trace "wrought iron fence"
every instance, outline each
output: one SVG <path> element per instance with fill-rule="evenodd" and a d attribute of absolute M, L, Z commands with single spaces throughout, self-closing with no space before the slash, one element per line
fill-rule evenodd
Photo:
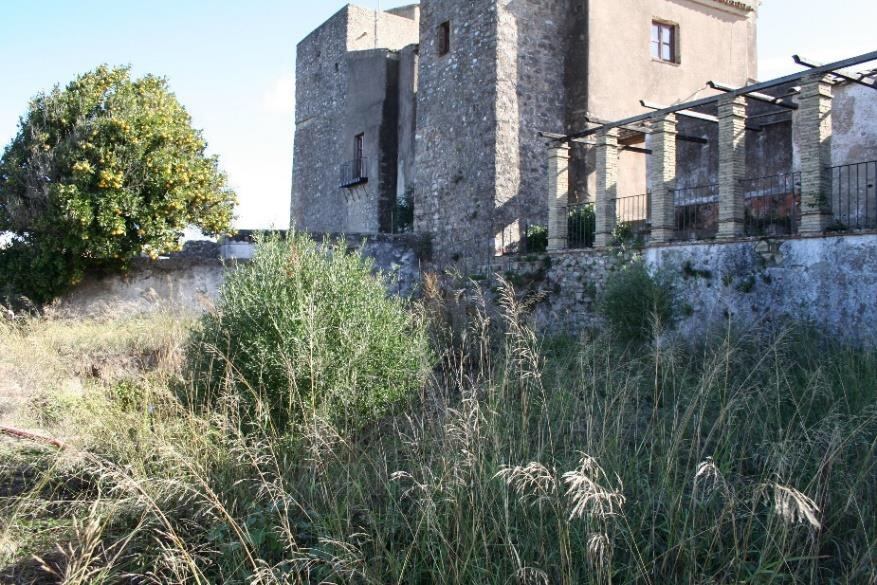
<path fill-rule="evenodd" d="M 616 198 L 615 202 L 616 220 L 617 224 L 624 227 L 631 236 L 638 237 L 644 236 L 649 231 L 650 225 L 649 193 L 635 195 Z"/>
<path fill-rule="evenodd" d="M 697 240 L 714 238 L 718 232 L 718 184 L 704 185 L 673 190 L 673 196 L 675 212 L 674 240 Z"/>
<path fill-rule="evenodd" d="M 801 213 L 800 207 L 801 201 L 801 173 L 787 173 L 770 176 L 740 180 L 745 202 L 744 233 L 749 236 L 761 236 L 792 235 L 798 232 Z"/>
<path fill-rule="evenodd" d="M 594 246 L 596 231 L 596 215 L 593 203 L 584 203 L 572 204 L 567 207 L 567 247 L 573 249 L 577 249 L 590 248 Z"/>
<path fill-rule="evenodd" d="M 831 205 L 835 221 L 839 229 L 870 229 L 877 228 L 877 161 L 864 162 L 831 167 L 832 190 Z"/>
<path fill-rule="evenodd" d="M 340 187 L 348 187 L 363 183 L 368 181 L 368 157 L 361 157 L 344 163 L 340 166 Z"/>

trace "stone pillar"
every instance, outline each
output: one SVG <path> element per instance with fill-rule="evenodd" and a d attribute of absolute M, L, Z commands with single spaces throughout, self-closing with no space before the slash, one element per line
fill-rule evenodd
<path fill-rule="evenodd" d="M 549 149 L 548 166 L 548 251 L 562 250 L 567 248 L 569 185 L 569 170 L 570 148 L 566 143 L 552 145 Z"/>
<path fill-rule="evenodd" d="M 725 239 L 735 238 L 744 235 L 745 202 L 741 181 L 746 175 L 746 101 L 744 97 L 723 96 L 719 100 L 718 109 L 719 129 L 719 216 L 718 237 Z"/>
<path fill-rule="evenodd" d="M 595 210 L 596 214 L 596 223 L 595 246 L 599 248 L 608 247 L 611 243 L 616 222 L 616 207 L 618 175 L 618 129 L 601 130 L 597 137 L 596 149 L 596 171 L 597 181 Z"/>
<path fill-rule="evenodd" d="M 652 132 L 650 136 L 652 155 L 650 161 L 649 178 L 648 182 L 651 190 L 651 243 L 665 243 L 671 240 L 674 232 L 675 222 L 674 192 L 676 175 L 676 152 L 677 120 L 675 114 L 670 114 L 655 121 L 652 125 Z"/>
<path fill-rule="evenodd" d="M 795 118 L 798 128 L 794 134 L 797 139 L 797 150 L 800 156 L 801 172 L 801 217 L 800 233 L 816 234 L 824 232 L 832 223 L 831 198 L 832 189 L 831 180 L 832 104 L 832 89 L 826 78 L 820 75 L 813 75 L 802 79 L 802 89 L 798 100 L 799 109 Z"/>

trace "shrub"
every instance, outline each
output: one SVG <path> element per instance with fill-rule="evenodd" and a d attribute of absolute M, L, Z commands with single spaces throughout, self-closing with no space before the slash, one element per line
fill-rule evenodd
<path fill-rule="evenodd" d="M 545 226 L 537 225 L 532 225 L 527 228 L 526 236 L 527 238 L 527 248 L 526 252 L 531 253 L 541 253 L 546 251 L 548 247 L 548 231 Z"/>
<path fill-rule="evenodd" d="M 372 274 L 372 262 L 357 253 L 350 253 L 343 243 L 320 245 L 303 235 L 291 234 L 287 241 L 274 237 L 258 240 L 254 260 L 230 273 L 221 289 L 216 310 L 204 316 L 190 346 L 188 363 L 193 375 L 195 396 L 210 402 L 225 390 L 232 390 L 251 411 L 266 414 L 279 432 L 302 418 L 304 414 L 316 414 L 335 423 L 352 423 L 355 427 L 379 417 L 417 391 L 423 381 L 429 353 L 424 325 L 408 311 L 403 300 L 388 297 L 383 279 Z"/>
<path fill-rule="evenodd" d="M 171 93 L 165 80 L 154 76 L 132 79 L 128 69 L 102 67 L 76 78 L 64 90 L 58 87 L 33 99 L 20 123 L 19 131 L 0 157 L 0 235 L 7 231 L 14 236 L 5 248 L 0 244 L 0 289 L 0 293 L 23 294 L 38 302 L 47 302 L 81 279 L 88 270 L 123 270 L 132 259 L 145 255 L 155 258 L 162 253 L 176 251 L 184 229 L 193 224 L 212 236 L 229 232 L 235 200 L 215 157 L 207 156 L 204 137 L 192 127 L 190 115 Z"/>
<path fill-rule="evenodd" d="M 669 323 L 672 317 L 672 296 L 670 288 L 666 282 L 652 275 L 642 261 L 635 261 L 609 276 L 599 306 L 599 311 L 607 321 L 610 327 L 619 338 L 626 341 L 642 341 L 649 336 L 656 321 L 660 324 Z"/>
<path fill-rule="evenodd" d="M 572 208 L 568 218 L 568 241 L 570 246 L 575 248 L 590 247 L 594 245 L 596 230 L 596 215 L 593 205 L 578 205 Z"/>

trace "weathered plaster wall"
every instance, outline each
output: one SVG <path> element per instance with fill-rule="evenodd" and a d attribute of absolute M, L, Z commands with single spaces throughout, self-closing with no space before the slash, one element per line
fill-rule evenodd
<path fill-rule="evenodd" d="M 412 196 L 415 180 L 416 127 L 417 111 L 419 52 L 417 45 L 410 45 L 399 52 L 399 72 L 398 95 L 399 106 L 398 127 L 398 175 L 396 185 L 396 195 L 398 200 Z"/>
<path fill-rule="evenodd" d="M 855 84 L 835 85 L 832 116 L 833 127 L 832 146 L 832 165 L 842 165 L 873 161 L 877 161 L 877 94 L 874 90 Z"/>
<path fill-rule="evenodd" d="M 857 343 L 877 345 L 877 273 L 877 235 L 867 235 L 666 247 L 646 250 L 646 259 L 652 267 L 673 275 L 681 301 L 691 308 L 691 313 L 679 325 L 683 334 L 701 334 L 707 327 L 725 324 L 730 317 L 737 326 L 781 324 L 787 321 L 812 325 L 831 337 Z"/>
<path fill-rule="evenodd" d="M 254 249 L 251 242 L 232 241 L 220 245 L 203 242 L 190 245 L 184 253 L 154 262 L 146 260 L 137 262 L 129 274 L 123 276 L 89 277 L 77 288 L 57 301 L 50 310 L 58 314 L 73 316 L 110 316 L 138 314 L 162 311 L 202 312 L 211 309 L 228 270 L 233 270 L 237 264 L 251 259 Z M 420 286 L 422 242 L 415 236 L 350 235 L 345 237 L 350 249 L 361 249 L 364 255 L 373 259 L 376 268 L 386 276 L 388 293 L 409 296 L 414 294 Z M 337 240 L 339 235 L 314 235 L 318 241 Z"/>
<path fill-rule="evenodd" d="M 710 93 L 704 89 L 707 81 L 714 79 L 739 86 L 757 77 L 757 59 L 755 43 L 755 12 L 743 12 L 720 2 L 685 0 L 614 0 L 610 2 L 590 2 L 588 110 L 593 115 L 608 119 L 619 119 L 642 112 L 639 99 L 648 99 L 665 104 L 675 103 L 695 96 L 702 97 Z M 650 54 L 651 25 L 654 18 L 679 24 L 680 64 L 671 64 L 652 60 Z"/>
<path fill-rule="evenodd" d="M 347 96 L 344 120 L 340 122 L 342 143 L 347 142 L 346 150 L 342 148 L 343 160 L 354 160 L 354 137 L 361 134 L 363 138 L 363 155 L 366 161 L 366 175 L 369 181 L 359 186 L 341 189 L 347 202 L 347 218 L 343 231 L 351 233 L 378 233 L 387 221 L 381 221 L 389 212 L 396 191 L 398 142 L 399 78 L 399 56 L 385 49 L 374 49 L 348 53 L 347 60 L 350 82 Z"/>
<path fill-rule="evenodd" d="M 679 321 L 674 328 L 684 338 L 693 339 L 717 328 L 727 327 L 729 318 L 736 327 L 782 326 L 794 323 L 812 326 L 831 337 L 853 343 L 877 346 L 877 233 L 867 235 L 672 245 L 645 249 L 643 256 L 651 270 L 661 272 L 673 284 Z M 603 291 L 607 277 L 629 259 L 615 251 L 578 250 L 551 254 L 546 261 L 511 264 L 505 267 L 545 297 L 536 310 L 537 325 L 544 329 L 571 332 L 601 324 L 596 312 L 596 303 Z"/>

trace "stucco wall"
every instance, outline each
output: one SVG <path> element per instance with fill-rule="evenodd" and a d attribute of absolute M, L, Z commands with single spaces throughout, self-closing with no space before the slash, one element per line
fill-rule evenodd
<path fill-rule="evenodd" d="M 75 289 L 57 301 L 50 309 L 57 314 L 67 316 L 112 316 L 138 314 L 160 311 L 202 312 L 211 309 L 228 270 L 234 270 L 238 263 L 250 261 L 255 247 L 250 242 L 232 241 L 224 244 L 196 243 L 181 254 L 153 262 L 146 259 L 136 262 L 128 274 L 102 277 L 91 276 Z M 350 250 L 361 249 L 363 254 L 373 260 L 376 268 L 384 275 L 389 294 L 409 296 L 415 293 L 420 285 L 422 244 L 418 237 L 410 236 L 350 235 L 345 237 Z M 340 236 L 334 234 L 314 235 L 316 241 L 337 240 Z"/>
<path fill-rule="evenodd" d="M 855 84 L 835 85 L 832 116 L 833 129 L 832 142 L 832 165 L 842 165 L 873 161 L 877 161 L 877 91 Z"/>
<path fill-rule="evenodd" d="M 827 336 L 852 343 L 877 347 L 877 234 L 672 245 L 646 249 L 642 255 L 652 271 L 662 273 L 673 286 L 678 321 L 674 328 L 677 334 L 688 339 L 694 339 L 716 329 L 727 328 L 729 320 L 738 328 L 785 326 L 795 324 L 813 326 Z M 596 309 L 608 276 L 631 259 L 616 251 L 573 250 L 550 254 L 547 261 L 510 263 L 502 268 L 517 274 L 519 280 L 543 295 L 536 309 L 537 326 L 546 331 L 577 333 L 584 328 L 602 325 Z"/>
<path fill-rule="evenodd" d="M 755 12 L 743 12 L 718 2 L 686 0 L 614 0 L 610 2 L 590 2 L 588 109 L 592 115 L 607 119 L 621 119 L 644 111 L 639 103 L 639 99 L 648 99 L 665 104 L 675 103 L 695 96 L 702 97 L 712 93 L 704 88 L 707 81 L 716 80 L 739 85 L 757 77 L 757 58 L 755 44 Z M 679 27 L 680 64 L 671 64 L 652 60 L 650 51 L 651 25 L 655 19 L 677 23 Z"/>
<path fill-rule="evenodd" d="M 698 334 L 710 327 L 723 325 L 729 319 L 739 326 L 782 324 L 792 322 L 811 325 L 830 337 L 873 346 L 877 344 L 877 285 L 877 234 L 720 244 L 677 246 L 647 250 L 645 256 L 652 268 L 672 274 L 681 301 L 692 311 L 680 324 L 682 334 Z"/>

